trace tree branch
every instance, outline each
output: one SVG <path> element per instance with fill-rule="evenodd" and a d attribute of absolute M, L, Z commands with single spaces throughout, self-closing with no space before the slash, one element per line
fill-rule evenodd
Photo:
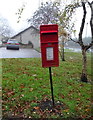
<path fill-rule="evenodd" d="M 70 36 L 70 40 L 76 43 L 78 43 L 80 42 L 73 40 Z"/>
<path fill-rule="evenodd" d="M 82 36 L 85 23 L 86 15 L 87 12 L 86 11 L 85 3 L 83 2 L 82 1 L 83 11 L 84 12 L 82 21 L 79 34 L 79 39 L 78 44 L 79 42 L 80 46 L 83 46 Z"/>
<path fill-rule="evenodd" d="M 90 22 L 91 31 L 92 39 L 90 44 L 86 46 L 85 47 L 86 51 L 87 50 L 93 46 L 93 1 L 90 3 L 89 1 L 88 3 L 90 7 L 91 11 L 91 15 Z"/>
<path fill-rule="evenodd" d="M 93 46 L 93 1 L 90 3 L 89 1 L 88 3 L 90 7 L 91 11 L 91 15 L 90 24 L 91 30 L 92 40 L 90 44 L 92 44 Z"/>

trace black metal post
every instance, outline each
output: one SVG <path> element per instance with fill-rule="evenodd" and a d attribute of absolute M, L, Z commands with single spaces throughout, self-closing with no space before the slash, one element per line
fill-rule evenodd
<path fill-rule="evenodd" d="M 55 105 L 54 100 L 53 91 L 53 87 L 52 78 L 51 67 L 49 67 L 50 80 L 51 90 L 52 97 L 53 107 Z"/>

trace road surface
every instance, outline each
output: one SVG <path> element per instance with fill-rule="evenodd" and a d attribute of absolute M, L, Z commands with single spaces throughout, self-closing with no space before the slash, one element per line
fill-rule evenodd
<path fill-rule="evenodd" d="M 6 47 L 1 47 L 0 50 L 0 58 L 37 58 L 41 57 L 41 54 L 35 50 L 30 48 L 26 49 L 28 48 L 21 48 L 18 50 L 7 50 Z"/>

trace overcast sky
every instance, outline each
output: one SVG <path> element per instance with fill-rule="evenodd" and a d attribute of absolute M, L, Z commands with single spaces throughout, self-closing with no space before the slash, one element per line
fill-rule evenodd
<path fill-rule="evenodd" d="M 7 18 L 9 22 L 13 29 L 16 29 L 14 30 L 18 31 L 27 27 L 28 26 L 28 22 L 27 24 L 26 19 L 33 15 L 33 14 L 38 7 L 40 6 L 40 2 L 42 2 L 51 1 L 49 0 L 0 0 L 0 15 L 1 15 L 6 18 Z M 81 8 L 80 10 L 78 10 L 76 15 L 75 17 L 77 18 L 76 25 L 77 23 L 76 28 L 77 29 L 79 30 L 79 28 L 83 12 Z M 22 14 L 22 19 L 21 17 L 20 23 L 17 23 L 18 17 L 16 14 L 17 13 L 19 8 L 21 8 L 24 3 L 26 7 L 25 8 Z M 89 25 L 90 11 L 87 13 L 87 18 L 88 18 L 86 23 L 88 22 L 88 24 L 86 24 L 85 28 L 85 29 L 88 28 L 88 32 L 86 29 L 84 34 L 88 33 L 86 34 L 90 35 L 89 31 L 90 31 Z M 90 2 L 93 0 L 89 0 Z M 52 1 L 54 1 L 54 0 L 50 0 Z"/>
<path fill-rule="evenodd" d="M 40 2 L 42 1 L 45 2 L 49 0 L 0 0 L 0 14 L 4 17 L 8 19 L 11 26 L 16 30 L 18 30 L 18 29 L 26 27 L 27 25 L 25 20 L 31 16 L 32 16 L 32 15 L 36 9 L 40 6 Z M 21 19 L 20 23 L 17 23 L 18 17 L 16 14 L 17 13 L 19 8 L 21 8 L 23 4 L 25 4 L 25 8 L 22 15 L 22 19 Z M 24 23 L 24 27 L 23 25 Z"/>

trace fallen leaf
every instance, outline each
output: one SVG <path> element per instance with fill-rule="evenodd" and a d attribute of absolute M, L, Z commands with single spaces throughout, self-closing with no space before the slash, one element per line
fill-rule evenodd
<path fill-rule="evenodd" d="M 66 109 L 65 111 L 64 109 L 64 112 L 68 112 L 69 110 L 70 109 Z"/>
<path fill-rule="evenodd" d="M 38 76 L 35 74 L 33 75 L 32 76 L 36 77 L 34 76 Z"/>
<path fill-rule="evenodd" d="M 38 110 L 40 108 L 38 107 L 34 107 L 35 110 Z"/>
<path fill-rule="evenodd" d="M 23 83 L 22 85 L 21 83 L 20 88 L 24 88 L 25 87 Z"/>
<path fill-rule="evenodd" d="M 80 98 L 75 99 L 78 101 L 80 101 Z"/>
<path fill-rule="evenodd" d="M 28 91 L 32 92 L 33 90 L 33 88 L 29 88 L 31 89 Z"/>
<path fill-rule="evenodd" d="M 90 109 L 85 109 L 86 112 L 90 111 Z"/>

